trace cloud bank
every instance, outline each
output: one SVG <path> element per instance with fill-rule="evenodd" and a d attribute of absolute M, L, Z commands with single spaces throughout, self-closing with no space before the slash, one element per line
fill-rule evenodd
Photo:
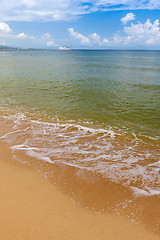
<path fill-rule="evenodd" d="M 0 45 L 7 45 L 7 42 L 9 39 L 13 40 L 13 39 L 17 40 L 21 40 L 21 41 L 25 40 L 29 40 L 33 41 L 39 45 L 51 47 L 56 47 L 60 45 L 56 43 L 51 34 L 47 32 L 41 35 L 40 37 L 36 36 L 31 36 L 23 32 L 18 34 L 15 34 L 13 28 L 12 30 L 8 24 L 4 22 L 0 22 Z"/>
<path fill-rule="evenodd" d="M 106 48 L 104 47 L 111 48 L 124 48 L 128 47 L 132 49 L 134 47 L 142 48 L 149 47 L 160 47 L 160 32 L 159 21 L 158 19 L 152 23 L 151 23 L 150 19 L 147 19 L 146 22 L 142 23 L 139 22 L 136 24 L 131 23 L 130 26 L 126 26 L 124 27 L 122 32 L 118 32 L 108 39 L 106 38 L 102 39 L 102 37 L 96 33 L 90 34 L 92 35 L 85 36 L 82 34 L 77 32 L 72 28 L 68 29 L 68 31 L 73 39 L 74 40 L 78 41 L 79 44 L 83 46 Z M 125 22 L 126 24 L 126 19 Z"/>
<path fill-rule="evenodd" d="M 70 34 L 70 36 L 79 41 L 80 44 L 82 45 L 95 46 L 93 45 L 100 46 L 108 44 L 108 39 L 101 39 L 101 35 L 100 37 L 97 33 L 94 33 L 90 35 L 87 37 L 80 33 L 76 32 L 75 32 L 73 28 L 69 28 L 68 31 Z"/>
<path fill-rule="evenodd" d="M 131 26 L 127 27 L 124 28 L 124 32 L 126 33 L 128 39 L 127 42 L 130 43 L 135 43 L 141 45 L 148 45 L 154 46 L 152 45 L 158 46 L 160 43 L 160 35 L 159 20 L 155 20 L 152 24 L 148 18 L 147 21 L 143 24 L 139 22 L 138 24 L 131 24 Z"/>
<path fill-rule="evenodd" d="M 81 15 L 99 11 L 123 10 L 152 9 L 150 10 L 156 9 L 160 9 L 160 0 L 150 0 L 146 1 L 142 0 L 121 0 L 117 2 L 116 0 L 87 0 L 89 1 L 83 0 L 58 0 L 60 1 L 54 0 L 12 0 L 0 0 L 0 11 L 1 21 L 62 21 L 71 20 L 76 18 Z"/>
<path fill-rule="evenodd" d="M 135 24 L 131 23 L 127 25 L 123 26 L 122 31 L 119 31 L 108 38 L 100 36 L 99 34 L 95 32 L 91 34 L 85 35 L 77 31 L 72 27 L 68 29 L 68 39 L 54 39 L 50 33 L 45 33 L 40 36 L 31 36 L 23 32 L 18 34 L 14 34 L 14 30 L 5 22 L 0 22 L 0 44 L 5 45 L 7 39 L 15 40 L 28 41 L 32 41 L 39 46 L 45 46 L 49 47 L 57 48 L 63 44 L 65 46 L 67 41 L 72 49 L 73 45 L 77 48 L 108 48 L 113 49 L 120 48 L 118 49 L 127 48 L 131 49 L 136 48 L 149 48 L 149 49 L 153 48 L 160 49 L 160 24 L 158 19 L 153 22 L 148 18 L 144 23 L 139 22 Z M 130 12 L 128 16 L 128 14 L 123 18 L 118 20 L 125 24 L 130 21 L 135 19 L 136 16 Z M 105 33 L 107 37 L 107 30 Z"/>

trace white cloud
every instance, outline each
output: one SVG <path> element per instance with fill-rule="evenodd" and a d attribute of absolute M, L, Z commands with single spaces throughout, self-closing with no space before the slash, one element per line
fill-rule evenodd
<path fill-rule="evenodd" d="M 141 9 L 159 9 L 160 7 L 160 1 L 158 0 L 150 0 L 146 1 L 142 0 L 118 0 L 120 1 L 114 0 L 98 0 L 96 1 L 95 2 L 95 6 L 97 6 L 99 10 L 99 8 L 106 10 L 126 10 L 130 9 L 134 10 Z"/>
<path fill-rule="evenodd" d="M 81 34 L 82 33 L 75 32 L 73 28 L 69 28 L 68 31 L 72 37 L 80 41 L 80 44 L 85 45 L 94 46 L 96 47 L 104 45 L 108 45 L 109 40 L 107 39 L 101 39 L 101 36 L 96 33 L 94 33 L 90 35 L 87 37 Z"/>
<path fill-rule="evenodd" d="M 47 41 L 51 39 L 51 34 L 47 32 L 48 33 L 44 33 L 41 37 L 41 41 Z"/>
<path fill-rule="evenodd" d="M 8 36 L 12 31 L 12 30 L 9 26 L 9 25 L 4 22 L 0 22 L 0 36 Z"/>
<path fill-rule="evenodd" d="M 134 14 L 130 12 L 131 13 L 127 13 L 127 15 L 121 19 L 121 22 L 124 24 L 128 24 L 126 23 L 135 19 L 135 15 Z"/>
<path fill-rule="evenodd" d="M 0 45 L 8 45 L 12 46 L 12 44 L 16 44 L 15 40 L 18 41 L 16 40 L 21 40 L 28 39 L 33 40 L 36 38 L 32 36 L 30 36 L 28 35 L 23 32 L 16 35 L 15 33 L 14 35 L 14 32 L 8 24 L 4 22 L 0 22 Z"/>
<path fill-rule="evenodd" d="M 100 46 L 104 45 L 108 45 L 109 40 L 107 39 L 101 39 L 101 36 L 96 33 L 94 33 L 89 36 L 93 44 L 96 44 L 98 46 L 99 45 Z"/>
<path fill-rule="evenodd" d="M 30 39 L 34 40 L 36 38 L 33 36 L 29 36 L 29 35 L 22 32 L 23 33 L 21 33 L 17 35 L 11 35 L 11 37 L 13 37 L 21 39 Z"/>
<path fill-rule="evenodd" d="M 39 41 L 43 44 L 48 46 L 49 47 L 54 46 L 54 47 L 58 46 L 57 42 L 56 44 L 55 41 L 52 37 L 50 33 L 46 32 L 48 33 L 44 33 L 41 37 Z"/>
<path fill-rule="evenodd" d="M 9 25 L 4 22 L 0 22 L 0 45 L 6 45 L 6 40 L 12 39 L 12 40 L 13 43 L 13 38 L 15 40 L 17 40 L 22 42 L 22 40 L 34 40 L 34 43 L 36 43 L 50 47 L 53 46 L 55 47 L 58 46 L 58 45 L 52 37 L 50 33 L 44 33 L 40 38 L 35 36 L 31 36 L 23 32 L 18 34 L 14 34 L 14 32 Z"/>
<path fill-rule="evenodd" d="M 57 44 L 52 40 L 53 41 L 48 41 L 47 44 L 47 46 L 57 46 Z"/>
<path fill-rule="evenodd" d="M 159 48 L 160 46 L 160 35 L 159 20 L 154 21 L 156 22 L 150 23 L 152 22 L 148 19 L 145 23 L 141 23 L 139 22 L 136 24 L 131 23 L 131 25 L 130 26 L 124 27 L 123 32 L 120 32 L 114 35 L 110 40 L 108 44 L 109 47 L 118 48 L 126 48 L 126 47 L 131 49 L 134 48 Z"/>
<path fill-rule="evenodd" d="M 92 33 L 94 34 L 90 35 L 91 40 L 92 38 L 93 43 L 101 44 L 101 37 L 96 33 Z"/>
<path fill-rule="evenodd" d="M 21 33 L 16 36 L 18 38 L 23 38 L 21 39 L 28 38 L 28 35 L 24 33 Z"/>
<path fill-rule="evenodd" d="M 103 43 L 105 44 L 108 44 L 109 42 L 109 40 L 107 39 L 103 39 Z"/>
<path fill-rule="evenodd" d="M 0 15 L 2 21 L 51 21 L 70 20 L 82 15 L 98 11 L 122 10 L 152 9 L 160 9 L 160 0 L 150 0 L 146 1 L 142 0 L 119 0 L 117 3 L 117 0 L 75 0 L 58 0 L 60 1 L 54 0 L 18 0 L 0 0 Z"/>
<path fill-rule="evenodd" d="M 143 24 L 139 22 L 138 24 L 131 24 L 131 26 L 127 27 L 124 28 L 124 32 L 127 34 L 128 40 L 129 42 L 136 43 L 140 45 L 153 45 L 158 46 L 160 43 L 160 35 L 159 20 L 157 20 L 152 24 L 149 19 Z"/>
<path fill-rule="evenodd" d="M 120 45 L 123 41 L 123 37 L 121 35 L 115 34 L 114 33 L 112 44 L 115 45 Z"/>
<path fill-rule="evenodd" d="M 81 44 L 86 44 L 84 45 L 88 44 L 86 45 L 90 44 L 90 39 L 87 37 L 86 37 L 80 33 L 76 32 L 75 32 L 73 28 L 69 28 L 68 31 L 69 32 L 71 36 L 80 41 Z"/>
<path fill-rule="evenodd" d="M 54 21 L 66 20 L 70 18 L 70 16 L 66 15 L 68 14 L 64 12 L 59 10 L 56 10 L 54 13 L 53 11 L 52 18 Z"/>

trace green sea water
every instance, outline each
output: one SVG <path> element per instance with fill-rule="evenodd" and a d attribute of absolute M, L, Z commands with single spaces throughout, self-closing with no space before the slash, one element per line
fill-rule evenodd
<path fill-rule="evenodd" d="M 152 138 L 158 138 L 159 133 L 160 113 L 160 51 L 75 51 L 57 51 L 37 50 L 15 51 L 10 50 L 9 52 L 0 52 L 0 101 L 2 104 L 6 103 L 13 106 L 24 107 L 31 110 L 48 113 L 50 115 L 78 121 L 86 121 L 106 127 L 112 127 L 118 129 L 126 129 L 126 131 L 134 133 L 138 136 L 146 136 Z"/>

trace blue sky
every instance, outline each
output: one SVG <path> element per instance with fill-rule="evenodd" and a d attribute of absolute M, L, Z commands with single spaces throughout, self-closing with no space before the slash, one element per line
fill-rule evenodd
<path fill-rule="evenodd" d="M 160 49 L 160 27 L 159 23 L 160 17 L 160 0 L 150 0 L 146 1 L 142 0 L 121 0 L 117 2 L 116 0 L 94 0 L 92 1 L 82 0 L 15 0 L 0 0 L 0 45 L 28 48 L 48 48 L 55 49 L 62 48 L 66 45 L 73 49 Z"/>

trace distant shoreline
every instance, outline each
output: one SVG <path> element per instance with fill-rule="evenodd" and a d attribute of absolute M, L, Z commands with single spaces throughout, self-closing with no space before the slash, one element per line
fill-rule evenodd
<path fill-rule="evenodd" d="M 160 51 L 160 49 L 82 49 L 70 48 L 67 50 L 72 51 Z M 0 51 L 10 50 L 25 51 L 31 51 L 33 50 L 42 51 L 40 50 L 45 51 L 61 51 L 64 49 L 58 49 L 42 48 L 25 48 L 5 46 L 0 46 Z"/>

